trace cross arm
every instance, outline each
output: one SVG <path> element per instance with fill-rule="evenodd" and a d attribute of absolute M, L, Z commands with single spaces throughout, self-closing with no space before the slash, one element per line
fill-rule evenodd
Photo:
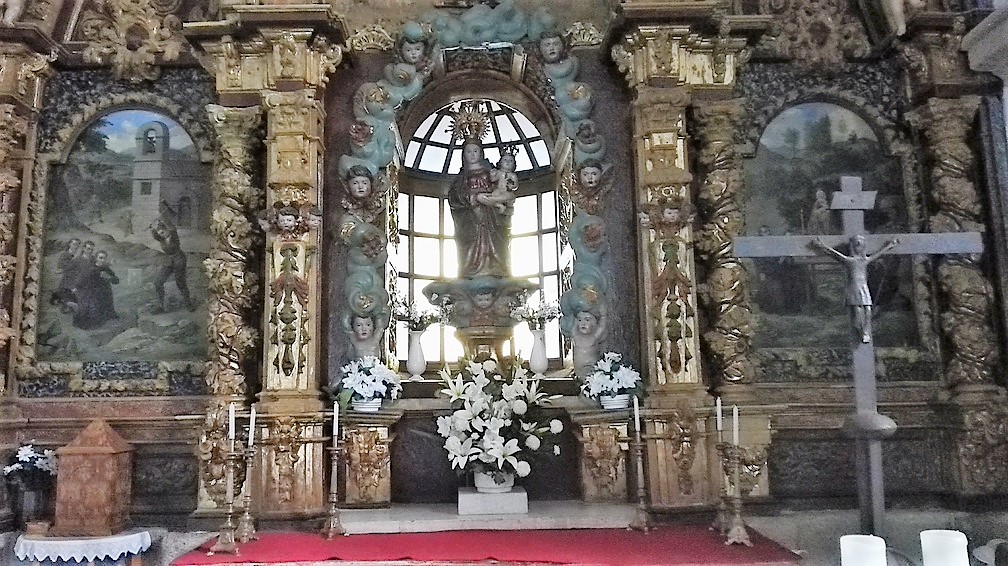
<path fill-rule="evenodd" d="M 977 232 L 951 232 L 945 233 L 889 234 L 865 234 L 866 252 L 874 253 L 888 242 L 898 238 L 900 244 L 885 253 L 888 255 L 945 254 L 980 253 L 984 250 L 981 235 Z M 784 236 L 738 237 L 734 239 L 734 256 L 739 257 L 807 257 L 819 255 L 818 251 L 809 246 L 814 239 L 821 239 L 824 244 L 835 248 L 849 243 L 850 235 L 831 235 L 813 236 Z"/>

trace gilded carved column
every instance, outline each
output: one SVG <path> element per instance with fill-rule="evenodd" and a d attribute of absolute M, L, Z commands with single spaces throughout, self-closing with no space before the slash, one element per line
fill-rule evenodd
<path fill-rule="evenodd" d="M 698 146 L 696 161 L 702 177 L 698 194 L 701 230 L 696 249 L 706 265 L 706 276 L 700 296 L 705 308 L 708 327 L 703 333 L 704 346 L 714 372 L 709 381 L 723 395 L 733 393 L 733 386 L 750 382 L 753 377 L 751 311 L 746 293 L 747 275 L 744 267 L 733 251 L 733 239 L 741 233 L 743 221 L 739 200 L 742 183 L 741 163 L 735 149 L 735 136 L 743 111 L 739 100 L 726 100 L 695 105 L 692 114 Z"/>
<path fill-rule="evenodd" d="M 258 341 L 257 323 L 251 318 L 259 287 L 259 276 L 254 270 L 258 234 L 253 222 L 254 215 L 261 207 L 262 195 L 255 181 L 261 112 L 259 107 L 237 108 L 210 105 L 207 109 L 216 132 L 219 148 L 212 181 L 214 207 L 211 216 L 212 243 L 209 256 L 204 262 L 210 289 L 208 340 L 210 349 L 207 382 L 211 398 L 196 450 L 200 465 L 200 478 L 197 502 L 198 513 L 222 508 L 225 502 L 224 466 L 227 444 L 227 405 L 232 402 L 243 405 L 247 394 L 247 372 L 250 366 L 250 355 Z"/>
<path fill-rule="evenodd" d="M 998 342 L 993 320 L 993 289 L 975 256 L 947 256 L 938 266 L 938 282 L 942 304 L 941 329 L 949 345 L 949 362 L 945 372 L 951 395 L 948 406 L 949 420 L 954 428 L 957 454 L 956 471 L 958 490 L 967 496 L 1008 493 L 1008 469 L 1003 465 L 1008 457 L 1008 441 L 1004 433 L 1008 424 L 1008 412 L 1004 406 L 1005 390 L 995 383 L 994 369 L 998 361 Z M 957 98 L 929 98 L 910 115 L 911 123 L 922 130 L 930 159 L 929 177 L 935 210 L 928 221 L 931 232 L 984 230 L 983 206 L 974 177 L 976 170 L 976 157 L 969 143 L 980 100 L 979 96 L 964 96 Z"/>

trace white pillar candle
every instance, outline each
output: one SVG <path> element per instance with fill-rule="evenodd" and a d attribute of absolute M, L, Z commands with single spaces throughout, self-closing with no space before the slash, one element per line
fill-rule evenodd
<path fill-rule="evenodd" d="M 923 566 L 970 566 L 970 561 L 967 549 L 968 541 L 966 536 L 961 532 L 953 530 L 925 530 L 920 533 L 923 561 Z"/>
<path fill-rule="evenodd" d="M 732 437 L 733 445 L 739 445 L 739 411 L 737 405 L 733 405 L 733 424 Z"/>
<path fill-rule="evenodd" d="M 633 402 L 634 416 L 635 422 L 635 426 L 637 431 L 641 431 L 641 423 L 639 405 L 639 401 L 637 395 L 632 395 Z"/>
<path fill-rule="evenodd" d="M 339 415 L 339 406 L 338 402 L 334 402 L 333 413 L 332 438 L 333 447 L 336 448 L 338 447 Z"/>
<path fill-rule="evenodd" d="M 720 397 L 716 397 L 716 427 L 718 431 L 723 431 L 723 417 L 722 402 Z"/>
<path fill-rule="evenodd" d="M 845 535 L 840 537 L 841 566 L 887 566 L 886 545 L 883 538 L 872 535 Z"/>
<path fill-rule="evenodd" d="M 230 447 L 231 451 L 234 451 L 235 437 L 235 404 L 233 403 L 229 403 L 228 412 L 228 437 L 230 441 Z"/>
<path fill-rule="evenodd" d="M 248 448 L 251 449 L 253 448 L 256 434 L 256 409 L 254 405 L 251 408 L 250 412 L 248 444 Z"/>

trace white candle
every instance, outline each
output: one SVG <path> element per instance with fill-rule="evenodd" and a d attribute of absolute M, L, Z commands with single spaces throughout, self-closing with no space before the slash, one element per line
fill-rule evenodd
<path fill-rule="evenodd" d="M 637 431 L 641 431 L 641 423 L 639 405 L 639 401 L 637 396 L 633 394 L 633 402 L 635 425 Z"/>
<path fill-rule="evenodd" d="M 920 534 L 923 562 L 923 566 L 970 566 L 970 561 L 968 551 L 968 541 L 966 536 L 961 532 L 953 530 L 924 530 Z"/>
<path fill-rule="evenodd" d="M 840 537 L 841 566 L 886 566 L 887 562 L 885 539 L 871 535 L 845 535 Z"/>
<path fill-rule="evenodd" d="M 737 405 L 733 405 L 733 426 L 732 435 L 733 445 L 737 446 L 739 443 L 739 411 Z"/>
<path fill-rule="evenodd" d="M 333 413 L 332 437 L 333 447 L 336 448 L 338 447 L 339 415 L 339 407 L 338 402 L 334 402 Z"/>
<path fill-rule="evenodd" d="M 228 437 L 230 441 L 230 446 L 232 451 L 234 451 L 235 435 L 235 404 L 233 403 L 229 403 L 228 416 Z"/>
<path fill-rule="evenodd" d="M 248 448 L 253 449 L 256 432 L 256 409 L 254 405 L 252 405 L 250 413 L 249 427 Z"/>
<path fill-rule="evenodd" d="M 718 431 L 723 431 L 723 419 L 722 402 L 720 397 L 716 397 L 716 427 Z"/>

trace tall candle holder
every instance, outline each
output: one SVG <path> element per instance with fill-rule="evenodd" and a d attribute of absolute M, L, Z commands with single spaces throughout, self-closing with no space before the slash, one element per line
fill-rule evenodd
<path fill-rule="evenodd" d="M 334 438 L 332 447 L 326 449 L 330 452 L 331 468 L 331 473 L 328 498 L 329 506 L 327 517 L 321 531 L 327 540 L 331 540 L 337 535 L 345 535 L 346 533 L 341 523 L 338 502 L 338 480 L 339 458 L 342 443 L 336 438 Z"/>
<path fill-rule="evenodd" d="M 238 548 L 235 539 L 234 510 L 234 485 L 235 469 L 240 454 L 233 449 L 232 441 L 232 449 L 228 451 L 226 458 L 227 464 L 225 473 L 227 514 L 225 522 L 220 528 L 217 541 L 210 549 L 209 554 L 217 553 L 238 554 Z"/>
<path fill-rule="evenodd" d="M 716 530 L 721 536 L 726 536 L 729 530 L 728 503 L 730 498 L 729 485 L 726 475 L 727 472 L 724 457 L 724 450 L 723 433 L 720 429 L 717 431 L 718 437 L 718 441 L 716 447 L 719 457 L 719 461 L 721 466 L 720 481 L 718 501 L 716 509 L 716 515 L 710 530 Z"/>
<path fill-rule="evenodd" d="M 635 419 L 634 434 L 634 439 L 632 443 L 635 458 L 637 479 L 636 484 L 637 508 L 636 515 L 630 524 L 630 528 L 648 533 L 650 529 L 646 500 L 647 492 L 644 484 L 645 479 L 643 459 L 644 453 L 644 446 L 639 425 L 639 419 Z"/>
<path fill-rule="evenodd" d="M 254 518 L 251 514 L 250 510 L 251 500 L 251 471 L 257 449 L 253 446 L 248 446 L 244 452 L 245 460 L 245 467 L 242 496 L 243 504 L 243 512 L 239 518 L 235 534 L 238 541 L 244 543 L 253 540 L 259 540 L 254 522 Z"/>
<path fill-rule="evenodd" d="M 742 503 L 741 472 L 743 453 L 743 449 L 736 444 L 720 443 L 718 447 L 722 453 L 732 478 L 732 486 L 730 500 L 730 517 L 728 517 L 728 524 L 725 545 L 742 544 L 746 546 L 752 546 L 745 523 L 742 517 Z"/>

